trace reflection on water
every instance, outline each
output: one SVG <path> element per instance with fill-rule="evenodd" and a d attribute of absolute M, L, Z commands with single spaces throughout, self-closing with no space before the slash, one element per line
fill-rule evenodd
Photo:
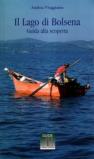
<path fill-rule="evenodd" d="M 57 97 L 43 96 L 39 96 L 33 97 L 35 96 L 31 97 L 25 94 L 17 92 L 14 92 L 13 95 L 14 98 L 17 99 L 23 99 L 27 101 L 33 101 L 31 100 L 36 99 L 38 101 L 45 103 L 47 103 L 49 106 L 52 105 L 56 107 L 60 107 L 61 105 L 61 101 L 63 101 L 59 98 L 61 97 Z"/>

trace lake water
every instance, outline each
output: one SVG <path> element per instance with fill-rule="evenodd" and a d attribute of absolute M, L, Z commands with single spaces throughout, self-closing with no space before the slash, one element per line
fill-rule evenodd
<path fill-rule="evenodd" d="M 14 52 L 0 53 L 0 159 L 51 159 L 94 159 L 94 54 L 87 50 L 87 52 L 76 52 L 78 51 L 63 53 L 59 50 L 50 51 L 41 53 L 39 49 L 38 51 L 34 52 L 24 52 L 20 53 L 20 51 L 16 53 Z M 46 81 L 48 77 L 53 75 L 57 67 L 64 63 L 71 63 L 75 61 L 79 57 L 81 58 L 80 62 L 71 68 L 68 73 L 72 76 L 76 77 L 81 82 L 84 84 L 90 82 L 91 88 L 85 96 L 80 97 L 70 98 L 59 100 L 52 100 L 45 98 L 34 98 L 36 97 L 28 98 L 24 98 L 16 99 L 14 96 L 14 88 L 12 82 L 6 73 L 3 69 L 6 67 L 13 69 L 28 76 L 39 80 Z M 40 137 L 42 133 L 51 133 L 55 134 L 56 149 L 47 151 L 40 150 Z"/>

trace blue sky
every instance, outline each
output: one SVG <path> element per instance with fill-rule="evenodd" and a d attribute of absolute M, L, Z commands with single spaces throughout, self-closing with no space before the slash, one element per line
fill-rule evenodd
<path fill-rule="evenodd" d="M 38 39 L 46 41 L 62 41 L 81 40 L 94 40 L 94 0 L 0 0 L 0 40 L 18 39 L 23 38 L 31 38 Z M 46 17 L 49 19 L 53 18 L 51 17 L 56 17 L 57 19 L 61 19 L 62 17 L 66 19 L 80 19 L 81 25 L 77 27 L 78 26 L 70 26 L 66 27 L 62 26 L 56 27 L 55 25 L 54 27 L 50 24 L 49 23 L 49 27 L 45 27 L 43 28 L 52 29 L 68 29 L 68 33 L 63 33 L 58 35 L 54 33 L 55 34 L 47 33 L 38 33 L 40 34 L 34 33 L 28 33 L 26 32 L 27 28 L 31 29 L 29 28 L 31 27 L 22 27 L 24 26 L 15 27 L 14 23 L 14 19 L 19 17 L 20 19 L 24 18 L 29 19 L 38 19 L 39 21 L 45 18 Z M 46 9 L 32 9 L 32 6 L 43 6 L 41 7 L 48 6 L 53 6 L 64 7 L 64 9 L 58 9 L 54 10 Z M 39 29 L 39 30 L 44 27 L 40 25 L 36 28 Z"/>

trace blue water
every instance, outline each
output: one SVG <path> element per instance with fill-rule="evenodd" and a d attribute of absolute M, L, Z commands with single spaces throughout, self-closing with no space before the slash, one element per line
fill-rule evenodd
<path fill-rule="evenodd" d="M 11 51 L 6 53 L 2 52 L 0 54 L 0 159 L 94 159 L 94 54 L 87 50 L 87 52 L 76 52 L 78 51 L 63 53 L 56 50 L 51 51 L 49 48 L 49 51 L 43 52 L 41 53 L 39 49 L 35 52 L 27 52 L 20 53 L 20 51 L 16 53 Z M 78 80 L 84 84 L 90 82 L 91 88 L 85 96 L 65 99 L 59 100 L 50 100 L 46 98 L 34 98 L 36 97 L 29 98 L 25 98 L 16 99 L 14 96 L 14 88 L 12 82 L 6 73 L 3 71 L 4 67 L 8 67 L 26 75 L 34 78 L 40 80 L 46 81 L 49 76 L 53 76 L 54 72 L 58 66 L 62 64 L 68 62 L 70 63 L 80 57 L 81 61 L 72 68 L 70 69 L 69 73 L 71 76 L 75 76 Z M 42 133 L 54 133 L 55 135 L 56 149 L 54 150 L 46 151 L 40 150 L 40 137 Z"/>

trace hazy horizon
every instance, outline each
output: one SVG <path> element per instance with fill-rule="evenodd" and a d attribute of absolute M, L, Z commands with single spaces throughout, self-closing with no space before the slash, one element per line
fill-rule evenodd
<path fill-rule="evenodd" d="M 94 41 L 94 40 L 81 40 L 83 39 L 74 40 L 60 41 L 50 41 L 38 39 L 36 39 L 29 37 L 24 37 L 24 38 L 10 39 L 4 40 L 0 40 L 0 42 L 14 41 L 21 40 L 27 40 L 25 39 L 30 40 L 28 39 L 33 40 L 34 40 L 38 41 L 36 40 L 44 42 L 55 43 L 55 42 L 60 43 L 73 42 L 81 41 L 88 42 L 92 41 L 90 42 Z"/>

